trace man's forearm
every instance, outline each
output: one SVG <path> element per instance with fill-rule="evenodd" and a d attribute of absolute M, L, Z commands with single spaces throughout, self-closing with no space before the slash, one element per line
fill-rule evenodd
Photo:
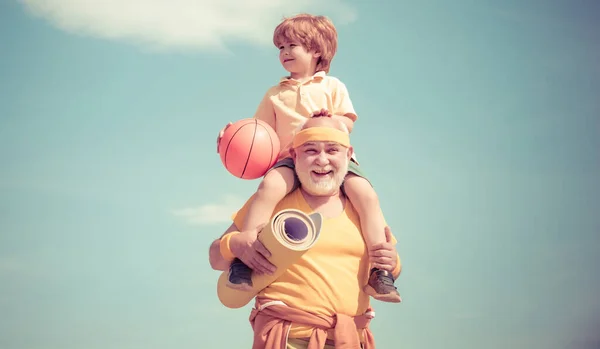
<path fill-rule="evenodd" d="M 216 239 L 210 246 L 209 251 L 209 262 L 212 268 L 215 270 L 223 271 L 229 269 L 230 262 L 223 258 L 220 252 L 220 239 Z"/>
<path fill-rule="evenodd" d="M 221 238 L 214 240 L 211 244 L 209 248 L 209 262 L 211 266 L 214 270 L 218 270 L 223 271 L 228 269 L 230 265 L 230 261 L 224 258 L 220 250 L 220 246 Z M 223 233 L 222 237 L 229 233 L 238 230 L 234 223 Z"/>

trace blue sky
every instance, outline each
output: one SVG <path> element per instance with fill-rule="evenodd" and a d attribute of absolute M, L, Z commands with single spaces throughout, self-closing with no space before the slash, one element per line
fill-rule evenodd
<path fill-rule="evenodd" d="M 487 1 L 367 2 L 337 0 L 321 6 L 312 1 L 256 1 L 251 7 L 240 0 L 212 1 L 107 1 L 87 2 L 26 0 L 0 2 L 0 349 L 121 349 L 250 347 L 249 307 L 237 310 L 222 308 L 215 295 L 217 274 L 207 263 L 207 245 L 227 227 L 229 215 L 254 191 L 259 182 L 238 180 L 225 171 L 215 151 L 215 136 L 225 123 L 251 116 L 264 92 L 283 75 L 270 34 L 282 16 L 304 11 L 329 15 L 338 26 L 340 47 L 330 72 L 347 84 L 359 117 L 352 140 L 362 164 L 379 193 L 386 216 L 397 238 L 405 269 L 398 283 L 404 302 L 399 305 L 374 302 L 378 315 L 372 326 L 380 348 L 426 349 L 431 348 L 597 349 L 600 344 L 599 256 L 600 240 L 600 101 L 600 30 L 597 20 L 600 8 L 597 1 Z M 216 339 L 213 334 L 226 326 L 236 332 Z"/>

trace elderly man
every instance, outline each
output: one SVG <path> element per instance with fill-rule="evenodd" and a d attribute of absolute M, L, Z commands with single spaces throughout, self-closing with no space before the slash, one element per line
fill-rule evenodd
<path fill-rule="evenodd" d="M 340 121 L 326 117 L 310 118 L 297 134 L 290 152 L 295 164 L 295 169 L 300 185 L 281 201 L 274 212 L 288 208 L 298 209 L 306 213 L 319 212 L 323 217 L 320 237 L 316 244 L 287 269 L 278 279 L 257 294 L 250 319 L 254 334 L 253 349 L 334 348 L 374 348 L 374 340 L 368 326 L 373 314 L 370 307 L 370 297 L 361 289 L 369 277 L 369 255 L 362 237 L 357 213 L 340 189 L 346 173 L 353 150 L 350 144 L 348 131 Z M 243 221 L 250 200 L 236 213 L 233 223 L 220 239 L 215 240 L 210 247 L 210 264 L 214 270 L 227 270 L 235 256 L 258 273 L 274 273 L 275 267 L 268 261 L 269 251 L 256 239 L 261 227 L 249 231 L 239 232 L 237 228 Z M 387 272 L 390 279 L 399 277 L 401 269 L 400 258 L 395 249 L 396 239 L 386 227 L 387 242 L 377 246 L 371 254 L 371 261 Z"/>

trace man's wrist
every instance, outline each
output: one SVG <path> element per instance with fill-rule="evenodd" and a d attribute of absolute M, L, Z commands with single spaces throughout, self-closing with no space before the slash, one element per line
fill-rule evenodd
<path fill-rule="evenodd" d="M 396 255 L 396 264 L 394 268 L 391 273 L 394 277 L 394 279 L 398 278 L 401 270 L 401 260 L 399 256 L 400 255 Z"/>
<path fill-rule="evenodd" d="M 220 252 L 223 258 L 227 260 L 232 260 L 236 257 L 235 256 L 231 250 L 230 242 L 231 238 L 232 238 L 240 233 L 237 231 L 233 231 L 221 237 L 220 244 Z"/>

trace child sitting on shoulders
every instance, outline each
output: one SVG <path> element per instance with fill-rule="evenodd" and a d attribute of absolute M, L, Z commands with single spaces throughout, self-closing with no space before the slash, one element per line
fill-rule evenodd
<path fill-rule="evenodd" d="M 254 117 L 268 123 L 278 134 L 282 147 L 278 161 L 266 174 L 260 184 L 250 207 L 241 231 L 246 231 L 269 221 L 278 202 L 299 185 L 294 172 L 294 163 L 290 157 L 289 150 L 294 133 L 298 126 L 308 118 L 316 116 L 329 116 L 341 120 L 351 133 L 357 116 L 345 85 L 338 79 L 327 75 L 332 60 L 337 50 L 337 32 L 331 21 L 323 16 L 303 14 L 284 19 L 275 29 L 273 39 L 275 45 L 279 50 L 279 60 L 285 70 L 291 74 L 268 90 L 258 107 Z M 386 242 L 385 223 L 377 195 L 370 183 L 362 173 L 356 158 L 352 157 L 343 186 L 343 190 L 355 208 L 360 218 L 361 230 L 369 252 L 378 244 Z M 391 271 L 379 269 L 372 263 L 368 283 L 363 290 L 376 299 L 388 302 L 401 302 L 400 296 L 395 286 Z M 228 287 L 244 290 L 252 287 L 251 269 L 236 257 L 230 268 Z"/>

